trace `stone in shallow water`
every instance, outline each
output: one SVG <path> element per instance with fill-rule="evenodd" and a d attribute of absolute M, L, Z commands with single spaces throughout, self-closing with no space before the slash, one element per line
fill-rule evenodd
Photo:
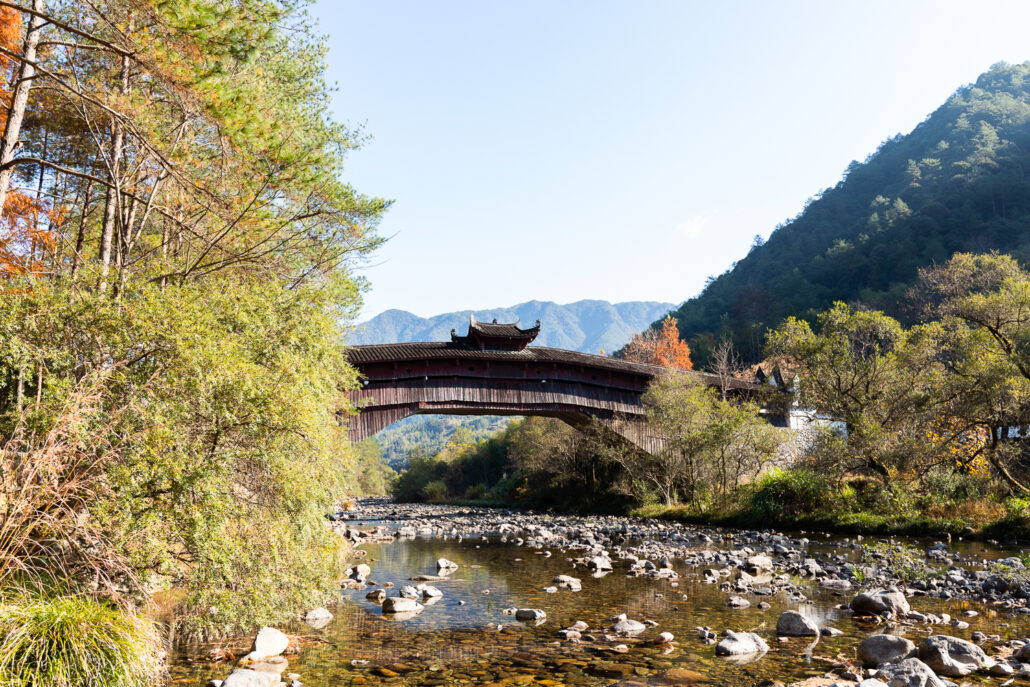
<path fill-rule="evenodd" d="M 516 619 L 522 621 L 531 621 L 546 619 L 546 612 L 539 609 L 517 609 L 514 614 Z"/>
<path fill-rule="evenodd" d="M 566 589 L 570 591 L 581 591 L 582 587 L 581 580 L 572 576 L 564 575 L 557 575 L 552 581 L 552 583 L 563 589 Z"/>
<path fill-rule="evenodd" d="M 901 592 L 880 589 L 869 592 L 860 593 L 852 600 L 850 607 L 855 614 L 861 616 L 878 616 L 884 613 L 888 613 L 895 617 L 899 617 L 909 613 L 911 609 L 907 600 Z"/>
<path fill-rule="evenodd" d="M 277 687 L 280 683 L 280 675 L 277 673 L 256 671 L 248 669 L 240 668 L 235 670 L 221 683 L 221 687 Z"/>
<path fill-rule="evenodd" d="M 717 656 L 735 656 L 762 653 L 768 651 L 768 645 L 761 637 L 754 633 L 738 632 L 727 630 L 722 640 L 716 645 L 715 652 Z"/>
<path fill-rule="evenodd" d="M 905 638 L 888 634 L 876 634 L 865 638 L 858 646 L 858 658 L 866 667 L 873 667 L 886 663 L 895 663 L 915 655 L 916 647 L 913 642 Z"/>
<path fill-rule="evenodd" d="M 423 606 L 412 598 L 404 597 L 387 597 L 383 603 L 383 613 L 392 613 L 415 612 L 422 610 Z"/>
<path fill-rule="evenodd" d="M 930 667 L 917 658 L 907 658 L 896 664 L 889 665 L 879 670 L 874 677 L 884 681 L 891 687 L 945 687 L 945 683 L 933 673 Z"/>
<path fill-rule="evenodd" d="M 777 621 L 776 630 L 777 635 L 784 636 L 794 636 L 798 637 L 807 636 L 818 636 L 819 632 L 818 628 L 814 622 L 797 611 L 793 610 L 789 610 L 782 612 Z"/>
<path fill-rule="evenodd" d="M 638 621 L 629 619 L 623 619 L 616 623 L 612 628 L 615 633 L 628 636 L 634 636 L 641 633 L 646 629 L 646 625 Z"/>
<path fill-rule="evenodd" d="M 933 635 L 924 640 L 919 649 L 919 658 L 937 674 L 950 677 L 962 677 L 978 670 L 989 668 L 995 663 L 980 647 L 966 640 L 945 635 Z"/>
<path fill-rule="evenodd" d="M 249 661 L 257 661 L 284 653 L 288 647 L 289 641 L 288 636 L 276 628 L 268 627 L 262 627 L 256 635 L 250 653 L 243 659 Z"/>

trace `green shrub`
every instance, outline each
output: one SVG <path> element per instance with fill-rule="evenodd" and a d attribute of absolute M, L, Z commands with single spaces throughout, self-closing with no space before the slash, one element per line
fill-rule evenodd
<path fill-rule="evenodd" d="M 90 598 L 78 596 L 65 596 L 54 598 L 36 598 L 0 603 L 0 684 L 21 687 L 142 687 L 159 683 L 161 645 L 158 633 L 153 623 L 106 606 Z"/>
<path fill-rule="evenodd" d="M 802 468 L 784 469 L 774 468 L 753 483 L 750 499 L 752 511 L 763 516 L 774 518 L 781 517 L 792 517 L 826 510 L 834 500 L 833 487 L 823 475 Z"/>
<path fill-rule="evenodd" d="M 449 495 L 449 491 L 445 483 L 440 480 L 435 480 L 426 484 L 422 489 L 422 495 L 425 501 L 432 503 L 440 503 L 446 501 Z"/>

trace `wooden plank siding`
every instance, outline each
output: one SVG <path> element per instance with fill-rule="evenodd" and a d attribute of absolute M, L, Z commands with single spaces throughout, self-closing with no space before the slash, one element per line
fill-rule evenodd
<path fill-rule="evenodd" d="M 442 342 L 358 346 L 348 350 L 348 358 L 360 371 L 364 385 L 349 395 L 359 414 L 349 420 L 352 441 L 363 440 L 397 421 L 414 414 L 541 415 L 555 417 L 578 427 L 594 419 L 643 449 L 655 452 L 662 442 L 647 425 L 641 398 L 652 379 L 664 369 L 600 356 L 534 346 L 520 351 L 481 351 Z M 734 382 L 737 392 L 758 386 L 744 382 Z M 698 378 L 711 385 L 717 380 L 713 376 L 697 374 Z"/>

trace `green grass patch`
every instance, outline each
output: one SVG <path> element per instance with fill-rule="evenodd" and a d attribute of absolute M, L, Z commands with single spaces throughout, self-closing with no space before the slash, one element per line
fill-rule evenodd
<path fill-rule="evenodd" d="M 160 683 L 161 661 L 161 641 L 155 625 L 151 622 L 107 606 L 87 597 L 65 596 L 53 598 L 27 598 L 0 602 L 0 684 L 6 686 L 59 687 L 142 687 Z"/>

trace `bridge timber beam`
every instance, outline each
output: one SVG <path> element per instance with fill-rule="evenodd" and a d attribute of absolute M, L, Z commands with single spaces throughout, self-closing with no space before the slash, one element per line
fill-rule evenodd
<path fill-rule="evenodd" d="M 661 448 L 662 440 L 647 423 L 641 398 L 654 378 L 667 370 L 663 368 L 572 351 L 527 345 L 539 328 L 524 330 L 512 325 L 484 325 L 472 322 L 468 336 L 452 335 L 452 341 L 355 346 L 347 350 L 348 360 L 359 369 L 363 386 L 349 395 L 359 414 L 350 419 L 350 439 L 359 442 L 407 416 L 420 414 L 552 416 L 580 428 L 594 420 L 651 454 Z M 748 394 L 759 389 L 759 385 L 741 380 L 730 380 L 732 392 Z M 714 385 L 725 381 L 713 375 L 690 373 L 703 383 Z M 505 351 L 505 335 L 515 342 Z"/>

